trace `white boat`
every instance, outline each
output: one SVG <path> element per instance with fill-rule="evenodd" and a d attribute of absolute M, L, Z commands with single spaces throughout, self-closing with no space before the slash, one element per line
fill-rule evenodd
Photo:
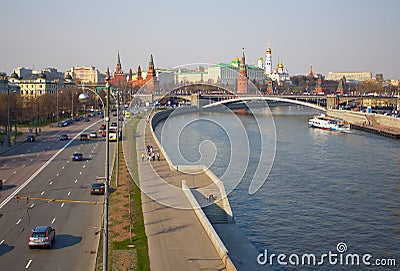
<path fill-rule="evenodd" d="M 315 116 L 309 120 L 308 125 L 311 127 L 323 129 L 328 130 L 345 132 L 350 131 L 350 125 L 346 122 L 345 121 L 331 118 L 325 116 L 325 114 L 322 114 L 318 116 Z"/>

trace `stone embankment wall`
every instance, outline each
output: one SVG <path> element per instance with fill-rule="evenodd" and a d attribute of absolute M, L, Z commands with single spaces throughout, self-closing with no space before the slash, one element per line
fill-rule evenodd
<path fill-rule="evenodd" d="M 335 110 L 327 110 L 326 114 L 331 117 L 342 119 L 350 123 L 359 125 L 366 124 L 370 123 L 385 126 L 400 128 L 400 118 L 373 113 L 357 112 L 350 111 L 344 110 Z"/>

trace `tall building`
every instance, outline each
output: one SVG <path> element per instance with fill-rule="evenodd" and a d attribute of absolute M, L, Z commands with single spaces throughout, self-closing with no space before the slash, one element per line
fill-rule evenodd
<path fill-rule="evenodd" d="M 268 43 L 268 47 L 266 53 L 266 57 L 265 72 L 267 76 L 270 76 L 272 73 L 272 51 L 269 44 Z"/>
<path fill-rule="evenodd" d="M 66 85 L 72 83 L 72 79 L 69 75 L 64 78 L 60 78 L 59 73 L 54 73 L 41 71 L 39 72 L 35 72 L 24 76 L 26 77 L 19 77 L 17 73 L 13 72 L 10 77 L 9 81 L 19 86 L 20 90 L 21 97 L 26 98 L 35 98 L 42 95 L 47 94 L 56 94 L 58 90 L 62 90 Z"/>
<path fill-rule="evenodd" d="M 70 74 L 73 79 L 77 82 L 89 84 L 96 84 L 104 82 L 105 75 L 101 73 L 100 72 L 99 70 L 92 66 L 75 66 L 70 68 L 71 69 L 66 71 L 66 74 Z"/>
<path fill-rule="evenodd" d="M 248 89 L 248 82 L 247 71 L 245 61 L 244 48 L 242 48 L 242 55 L 240 63 L 239 72 L 237 79 L 237 93 L 240 94 L 246 94 Z"/>
<path fill-rule="evenodd" d="M 372 79 L 372 73 L 370 72 L 328 72 L 327 77 L 326 75 L 326 80 L 331 80 L 338 81 L 344 77 L 345 77 L 347 81 L 367 81 Z"/>

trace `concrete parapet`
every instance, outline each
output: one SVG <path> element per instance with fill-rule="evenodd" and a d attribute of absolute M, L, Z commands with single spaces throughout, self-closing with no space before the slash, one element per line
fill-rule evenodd
<path fill-rule="evenodd" d="M 223 207 L 225 211 L 228 215 L 229 219 L 229 223 L 234 223 L 234 217 L 226 192 L 223 182 L 210 170 L 208 168 L 204 168 L 205 170 L 206 175 L 214 182 L 219 189 L 221 195 L 221 199 L 223 202 Z"/>
<path fill-rule="evenodd" d="M 199 220 L 210 239 L 218 253 L 225 265 L 227 270 L 237 271 L 237 270 L 229 256 L 228 251 L 218 235 L 212 225 L 209 221 L 202 209 L 198 203 L 187 185 L 185 180 L 182 180 L 182 189 L 186 197 L 193 208 L 194 211 Z"/>
<path fill-rule="evenodd" d="M 352 124 L 359 124 L 368 123 L 368 120 L 366 116 L 366 113 L 359 112 L 355 112 L 343 110 L 338 110 L 330 109 L 325 113 L 329 116 L 336 118 L 342 119 Z"/>

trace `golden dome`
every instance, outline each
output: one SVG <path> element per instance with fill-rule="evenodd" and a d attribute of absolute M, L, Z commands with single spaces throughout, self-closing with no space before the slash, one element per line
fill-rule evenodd
<path fill-rule="evenodd" d="M 268 47 L 267 52 L 266 50 L 267 54 L 271 54 L 271 52 L 272 52 L 270 47 Z"/>
<path fill-rule="evenodd" d="M 263 58 L 261 56 L 257 59 L 259 60 L 263 60 Z"/>
<path fill-rule="evenodd" d="M 283 68 L 283 66 L 282 62 L 279 62 L 278 68 Z"/>

